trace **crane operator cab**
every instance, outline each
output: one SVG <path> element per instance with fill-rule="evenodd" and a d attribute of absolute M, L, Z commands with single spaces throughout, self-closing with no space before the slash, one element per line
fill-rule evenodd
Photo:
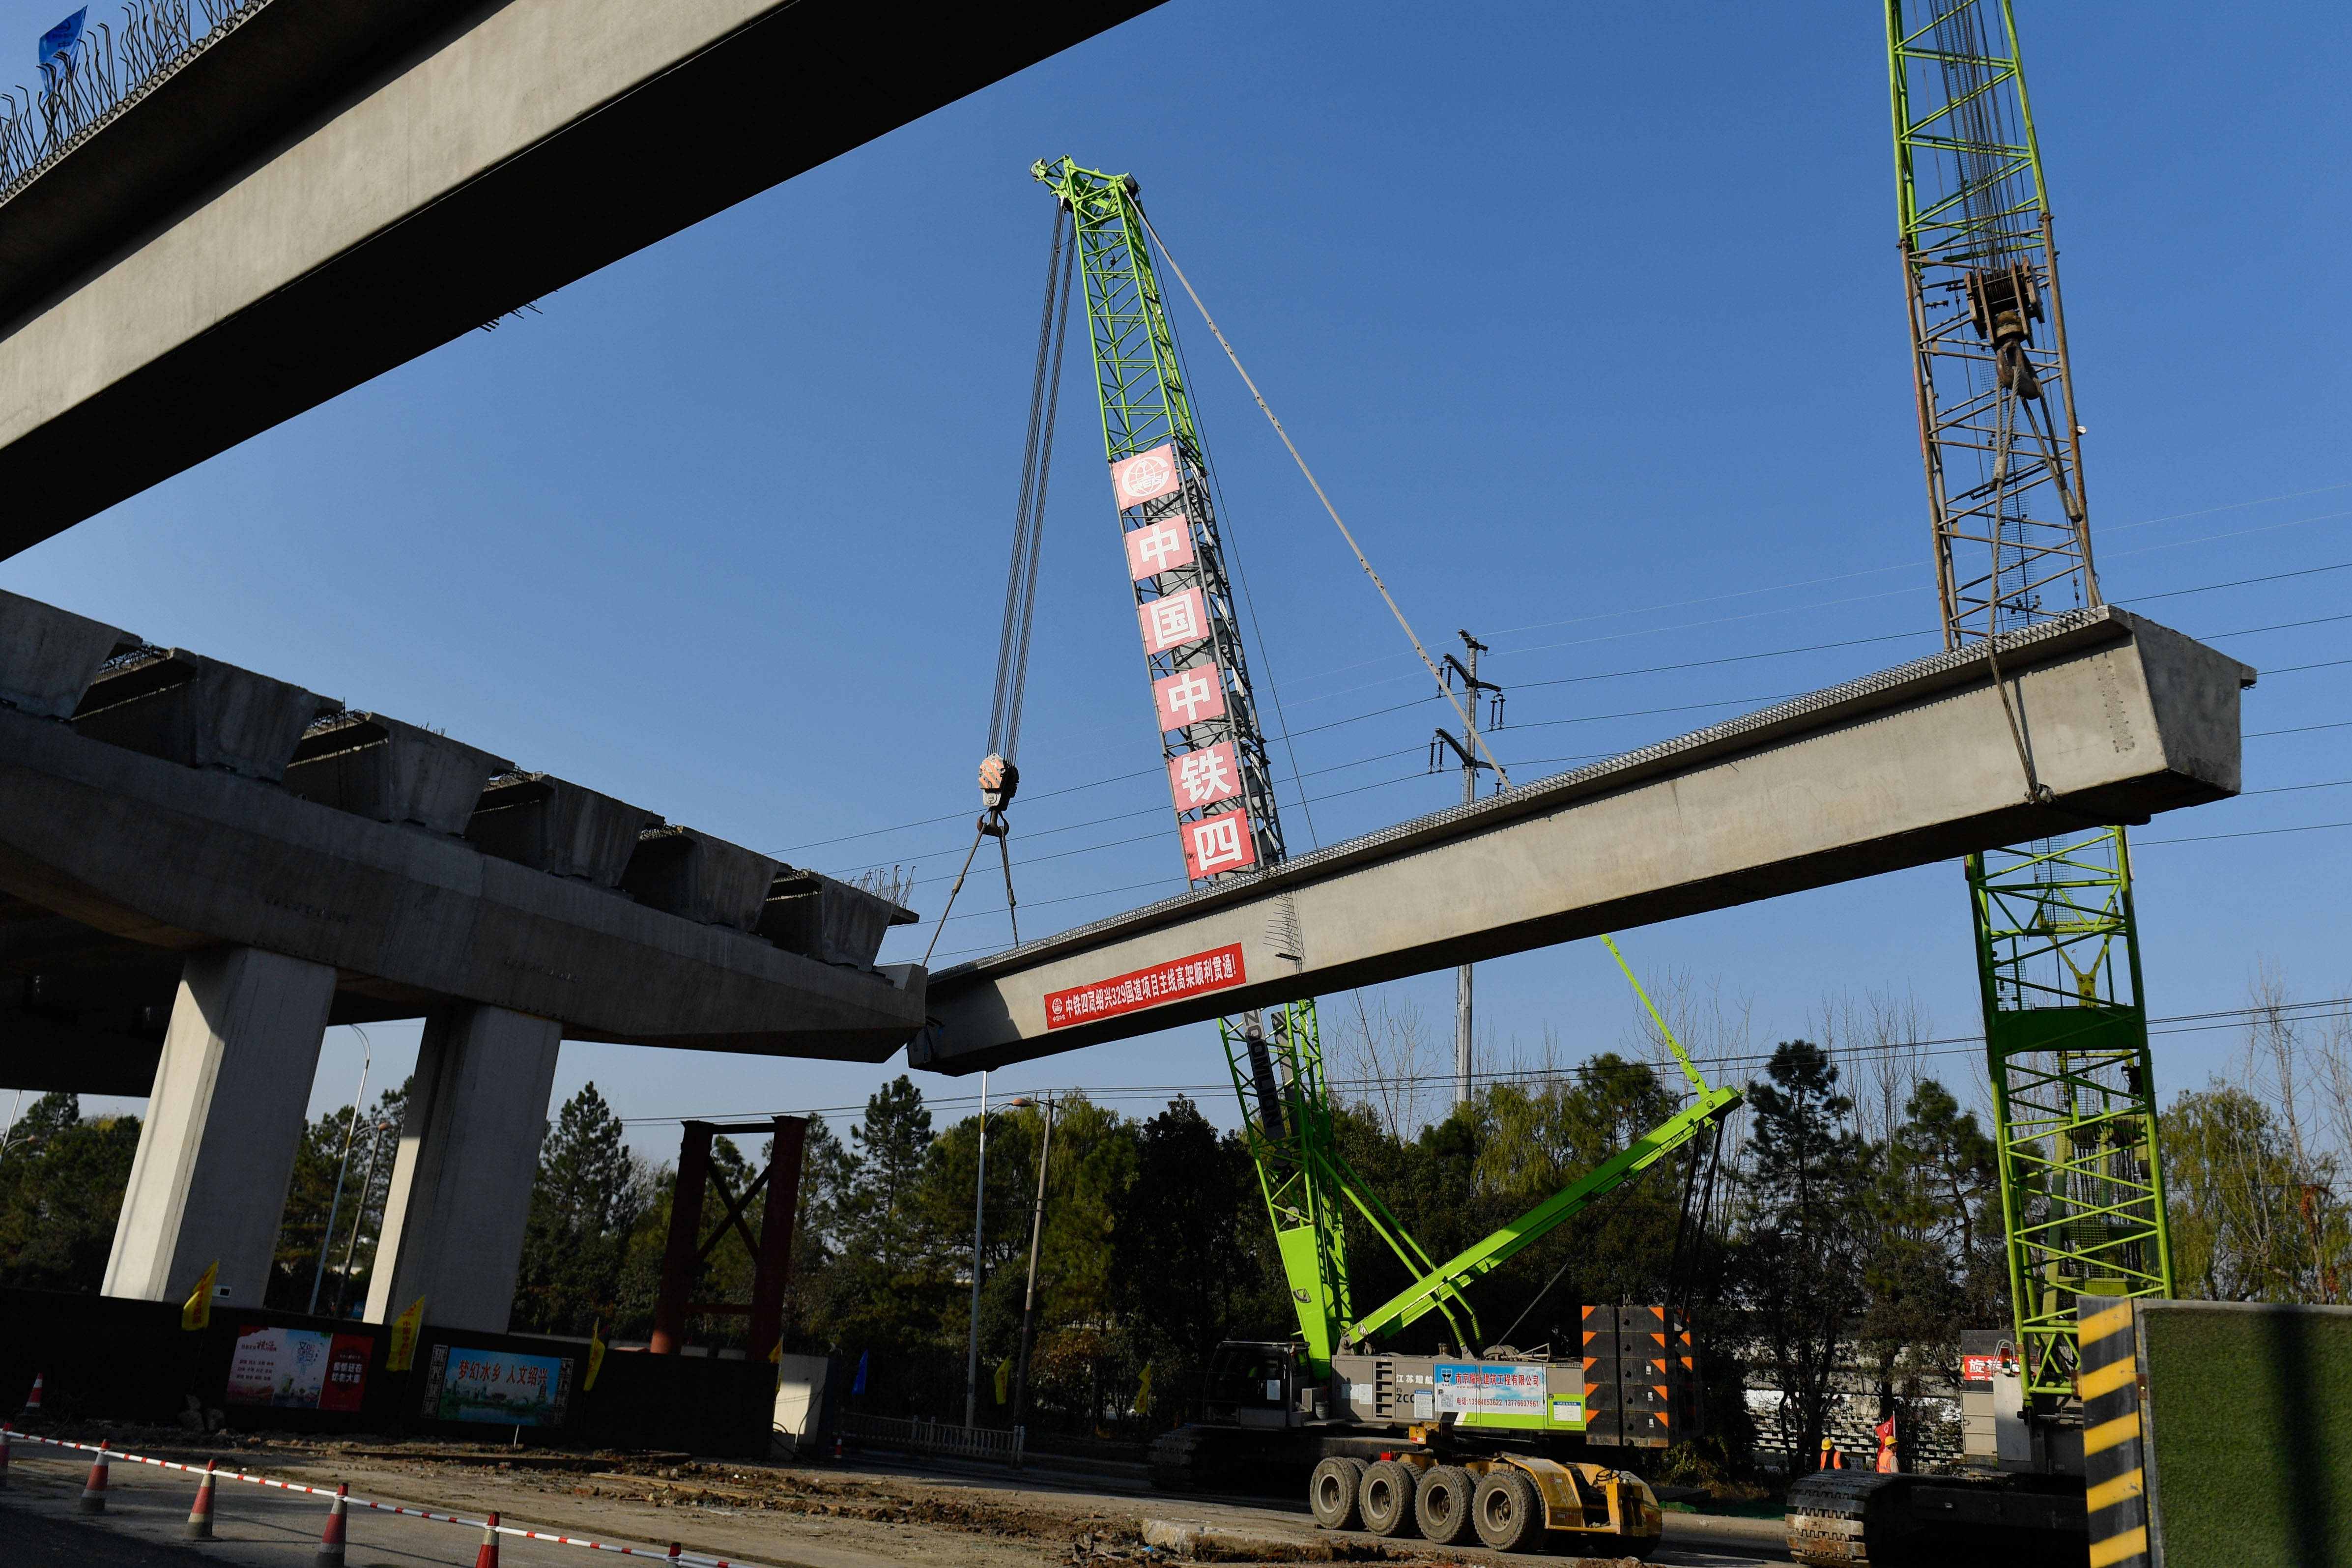
<path fill-rule="evenodd" d="M 1222 1343 L 1213 1354 L 1203 1383 L 1202 1416 L 1205 1421 L 1251 1427 L 1283 1428 L 1299 1426 L 1327 1416 L 1328 1390 L 1313 1378 L 1304 1346 L 1293 1342 L 1228 1342 Z"/>

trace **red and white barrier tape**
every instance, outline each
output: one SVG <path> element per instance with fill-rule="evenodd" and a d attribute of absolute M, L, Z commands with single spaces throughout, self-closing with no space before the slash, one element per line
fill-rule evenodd
<path fill-rule="evenodd" d="M 652 1557 L 687 1568 L 754 1568 L 726 1560 L 695 1553 L 607 1542 L 537 1531 L 501 1523 L 494 1528 L 499 1534 L 623 1554 Z M 351 1507 L 478 1529 L 490 1527 L 488 1521 L 350 1496 L 343 1500 Z M 290 1491 L 333 1498 L 334 1488 L 308 1485 L 216 1468 L 210 1472 L 215 1479 L 230 1479 Z M 160 1458 L 106 1448 L 108 1458 L 203 1476 L 206 1472 L 205 1466 Z M 8 1428 L 5 1434 L 9 1443 L 33 1443 L 97 1454 L 101 1446 L 61 1440 Z"/>

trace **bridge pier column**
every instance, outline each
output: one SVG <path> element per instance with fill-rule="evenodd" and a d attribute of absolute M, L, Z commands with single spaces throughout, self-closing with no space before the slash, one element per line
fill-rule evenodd
<path fill-rule="evenodd" d="M 419 1297 L 426 1298 L 425 1319 L 438 1325 L 503 1333 L 508 1323 L 562 1029 L 553 1020 L 486 1005 L 466 1005 L 429 1016 L 410 1091 L 365 1312 L 368 1322 L 384 1322 Z"/>
<path fill-rule="evenodd" d="M 250 947 L 226 947 L 194 954 L 185 962 L 142 1125 L 102 1289 L 105 1294 L 159 1301 L 183 1300 L 214 1261 L 232 1307 L 261 1306 L 335 987 L 335 968 Z"/>

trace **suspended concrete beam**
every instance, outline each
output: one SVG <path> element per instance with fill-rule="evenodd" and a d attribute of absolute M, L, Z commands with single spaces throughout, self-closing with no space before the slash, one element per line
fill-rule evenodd
<path fill-rule="evenodd" d="M 2006 709 L 1982 646 L 1932 657 L 1624 756 L 1291 860 L 1254 879 L 1225 883 L 940 972 L 929 980 L 929 1026 L 908 1050 L 911 1063 L 950 1073 L 992 1067 L 1286 1000 L 1372 983 L 1866 876 L 2096 824 L 2145 821 L 2154 813 L 2229 798 L 2240 789 L 2240 692 L 2253 670 L 2150 621 L 2107 607 L 2002 638 L 1995 653 L 2009 700 Z M 2032 800 L 2011 711 L 2040 799 Z"/>
<path fill-rule="evenodd" d="M 642 247 L 1150 8 L 1152 0 L 1035 0 L 1016 5 L 849 0 L 268 0 L 69 145 L 0 201 L 0 557 L 16 552 L 231 445 Z"/>

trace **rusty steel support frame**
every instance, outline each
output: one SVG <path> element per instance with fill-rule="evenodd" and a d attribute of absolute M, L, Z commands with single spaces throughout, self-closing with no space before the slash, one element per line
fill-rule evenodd
<path fill-rule="evenodd" d="M 698 1121 L 685 1122 L 650 1348 L 653 1354 L 677 1354 L 687 1340 L 687 1319 L 696 1315 L 740 1315 L 749 1317 L 748 1356 L 765 1357 L 780 1341 L 806 1126 L 804 1118 L 777 1115 L 771 1124 L 721 1124 Z M 752 1301 L 749 1304 L 701 1301 L 689 1299 L 707 1259 L 730 1231 L 740 1236 L 755 1264 Z M 723 1134 L 752 1134 L 765 1131 L 773 1138 L 768 1166 L 740 1196 L 730 1193 L 712 1161 L 713 1139 Z M 706 1188 L 715 1186 L 725 1214 L 708 1238 L 701 1233 Z M 764 1189 L 769 1196 L 759 1236 L 755 1241 L 745 1215 L 750 1204 Z"/>

